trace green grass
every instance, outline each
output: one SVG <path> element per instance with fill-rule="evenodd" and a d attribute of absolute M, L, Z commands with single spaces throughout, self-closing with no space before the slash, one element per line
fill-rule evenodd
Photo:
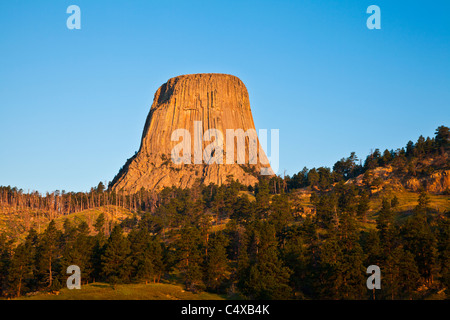
<path fill-rule="evenodd" d="M 55 222 L 58 229 L 63 229 L 64 220 L 67 219 L 75 224 L 78 224 L 83 221 L 87 223 L 90 227 L 94 224 L 100 214 L 103 213 L 106 219 L 114 221 L 119 222 L 126 218 L 134 216 L 130 211 L 119 206 L 108 205 L 110 206 L 103 206 L 91 209 L 87 209 L 80 212 L 70 214 L 65 216 L 61 216 L 55 219 Z"/>
<path fill-rule="evenodd" d="M 396 213 L 396 221 L 402 224 L 413 213 L 415 208 L 418 204 L 419 193 L 407 191 L 398 191 L 396 192 L 390 192 L 385 194 L 381 194 L 371 200 L 368 216 L 370 220 L 377 221 L 378 213 L 382 206 L 382 199 L 384 195 L 389 201 L 396 195 L 400 203 L 392 210 Z M 450 210 L 450 197 L 447 195 L 440 195 L 428 194 L 430 201 L 428 206 L 433 214 L 440 213 L 444 213 Z"/>
<path fill-rule="evenodd" d="M 395 196 L 397 196 L 399 203 L 395 210 L 399 212 L 406 212 L 411 211 L 411 213 L 418 204 L 419 192 L 401 191 L 397 191 L 385 195 L 388 199 L 392 199 Z M 450 196 L 446 195 L 440 195 L 428 194 L 430 200 L 429 207 L 434 210 L 441 212 L 450 211 Z M 382 205 L 382 197 L 378 197 L 371 202 L 370 206 L 372 210 L 379 211 Z"/>
<path fill-rule="evenodd" d="M 365 232 L 376 229 L 376 220 L 381 209 L 383 196 L 390 200 L 396 195 L 400 203 L 392 210 L 396 213 L 396 218 L 398 222 L 402 223 L 413 213 L 415 208 L 418 204 L 419 193 L 405 190 L 401 191 L 395 191 L 381 192 L 376 194 L 370 199 L 369 210 L 367 214 L 367 218 L 365 222 L 361 221 L 358 222 L 360 229 Z M 429 207 L 434 213 L 442 213 L 450 211 L 450 196 L 446 195 L 442 195 L 428 194 L 430 200 Z M 292 210 L 302 207 L 308 209 L 312 209 L 314 207 L 307 192 L 303 194 L 298 191 L 294 191 L 291 195 Z"/>
<path fill-rule="evenodd" d="M 82 285 L 81 290 L 74 289 L 70 290 L 66 288 L 62 289 L 58 294 L 40 293 L 34 296 L 20 297 L 19 300 L 224 300 L 226 297 L 216 294 L 203 292 L 195 294 L 191 292 L 185 291 L 181 285 L 157 283 L 143 284 L 126 284 L 116 285 L 115 289 L 111 285 L 104 283 L 94 283 L 87 285 Z"/>
<path fill-rule="evenodd" d="M 255 196 L 254 196 L 253 192 L 247 191 L 239 191 L 239 195 L 241 196 L 243 195 L 247 195 L 248 198 L 250 202 L 252 202 L 256 200 Z"/>
<path fill-rule="evenodd" d="M 47 227 L 50 221 L 50 220 L 45 211 L 41 210 L 31 210 L 27 209 L 21 210 L 17 210 L 8 207 L 0 209 L 0 232 L 20 243 L 24 240 L 30 227 L 34 228 L 39 233 L 44 231 Z M 87 209 L 76 213 L 72 213 L 68 215 L 60 216 L 54 219 L 58 229 L 62 230 L 63 228 L 64 220 L 67 219 L 73 223 L 78 224 L 83 221 L 87 223 L 93 232 L 93 225 L 100 214 L 103 213 L 107 221 L 120 222 L 125 219 L 133 216 L 132 212 L 119 206 L 108 205 L 91 209 Z"/>

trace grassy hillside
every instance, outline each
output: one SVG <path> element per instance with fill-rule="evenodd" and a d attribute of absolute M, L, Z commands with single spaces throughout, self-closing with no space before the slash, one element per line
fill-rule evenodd
<path fill-rule="evenodd" d="M 14 210 L 8 211 L 7 208 L 3 208 L 0 213 L 0 231 L 5 233 L 13 239 L 23 240 L 30 227 L 32 227 L 39 232 L 45 230 L 50 220 L 45 212 L 41 212 L 26 210 Z M 67 215 L 60 216 L 54 219 L 58 228 L 62 230 L 65 218 L 76 224 L 84 221 L 93 229 L 93 225 L 100 214 L 104 214 L 106 221 L 116 223 L 133 216 L 132 212 L 119 206 L 108 205 L 85 210 Z M 393 191 L 382 191 L 374 195 L 370 200 L 370 208 L 368 212 L 368 225 L 373 224 L 381 207 L 382 199 L 384 197 L 391 199 L 395 196 L 399 199 L 399 203 L 395 210 L 401 219 L 409 215 L 413 210 L 418 202 L 419 193 L 406 190 L 397 190 Z M 299 214 L 314 213 L 314 207 L 310 201 L 310 192 L 305 189 L 294 191 L 291 195 L 291 199 L 292 209 Z M 446 195 L 429 194 L 430 200 L 430 208 L 437 212 L 443 212 L 450 211 L 450 197 Z M 256 201 L 252 192 L 245 191 L 241 191 L 240 194 L 245 194 L 249 197 L 250 201 Z M 212 231 L 222 230 L 228 220 L 224 220 L 220 225 L 216 225 Z"/>
<path fill-rule="evenodd" d="M 406 214 L 411 213 L 418 203 L 419 193 L 405 190 L 397 191 L 381 192 L 370 198 L 370 205 L 368 213 L 368 218 L 375 218 L 376 215 L 381 208 L 383 196 L 391 199 L 395 196 L 398 198 L 399 202 L 395 210 L 398 213 L 402 213 Z M 450 197 L 447 195 L 428 194 L 430 201 L 429 206 L 433 211 L 444 213 L 442 212 L 450 211 Z M 302 208 L 310 210 L 314 207 L 310 200 L 310 192 L 293 192 L 293 201 L 294 209 Z"/>
<path fill-rule="evenodd" d="M 133 213 L 128 210 L 118 206 L 109 205 L 86 210 L 68 215 L 59 217 L 55 219 L 56 224 L 59 229 L 62 229 L 63 225 L 65 219 L 67 219 L 75 224 L 78 224 L 83 221 L 87 223 L 90 227 L 93 225 L 100 214 L 103 213 L 105 217 L 106 221 L 116 222 L 120 222 L 127 218 L 132 217 Z"/>
<path fill-rule="evenodd" d="M 6 207 L 5 207 L 0 210 L 0 231 L 13 239 L 20 241 L 24 239 L 28 231 L 32 226 L 38 233 L 43 232 L 51 220 L 47 212 L 43 211 L 22 209 L 24 210 L 18 210 Z M 108 205 L 82 211 L 66 215 L 59 216 L 54 219 L 58 228 L 62 229 L 65 218 L 76 224 L 85 221 L 91 228 L 93 231 L 93 225 L 100 214 L 103 213 L 106 221 L 113 222 L 113 223 L 122 221 L 126 218 L 134 216 L 132 212 L 119 206 Z"/>
<path fill-rule="evenodd" d="M 79 290 L 75 289 L 71 290 L 64 288 L 57 294 L 41 293 L 31 296 L 20 297 L 19 300 L 223 300 L 226 298 L 216 294 L 202 292 L 196 294 L 183 290 L 182 285 L 166 284 L 161 283 L 157 284 L 132 284 L 116 285 L 115 289 L 111 285 L 103 283 L 92 283 L 94 284 L 84 285 Z"/>

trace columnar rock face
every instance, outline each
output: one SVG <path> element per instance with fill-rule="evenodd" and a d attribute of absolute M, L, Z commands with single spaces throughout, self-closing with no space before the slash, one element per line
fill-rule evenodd
<path fill-rule="evenodd" d="M 190 187 L 197 181 L 207 184 L 212 183 L 219 185 L 226 182 L 230 176 L 246 185 L 252 185 L 257 182 L 257 177 L 263 167 L 272 172 L 265 154 L 259 147 L 258 138 L 246 138 L 244 148 L 238 148 L 238 139 L 232 139 L 234 145 L 227 148 L 227 129 L 237 130 L 241 129 L 248 133 L 255 129 L 251 111 L 247 89 L 240 79 L 234 76 L 225 74 L 194 74 L 180 76 L 170 79 L 158 89 L 146 121 L 142 137 L 140 149 L 136 155 L 130 158 L 112 182 L 112 188 L 116 190 L 122 189 L 129 192 L 135 192 L 143 188 L 153 190 L 167 186 Z M 183 163 L 173 162 L 175 154 L 185 156 Z M 250 147 L 254 147 L 256 142 L 256 157 L 249 157 Z M 210 129 L 217 129 L 223 136 L 223 141 L 218 134 L 210 136 Z M 190 148 L 181 148 L 181 152 L 174 152 L 174 147 L 184 144 Z M 237 163 L 238 155 L 245 157 L 245 164 Z M 230 156 L 234 154 L 233 162 L 227 160 L 227 152 Z M 173 133 L 177 130 L 182 133 L 181 137 Z M 211 151 L 211 155 L 205 154 Z M 220 150 L 224 150 L 222 156 Z"/>

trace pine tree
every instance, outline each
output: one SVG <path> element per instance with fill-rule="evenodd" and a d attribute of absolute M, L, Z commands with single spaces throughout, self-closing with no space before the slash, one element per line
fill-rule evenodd
<path fill-rule="evenodd" d="M 239 289 L 245 288 L 245 281 L 249 278 L 250 260 L 248 249 L 249 245 L 249 241 L 248 236 L 244 228 L 238 228 L 234 234 L 235 245 L 236 248 L 232 252 L 236 259 L 236 267 L 233 273 L 233 280 L 237 285 Z"/>
<path fill-rule="evenodd" d="M 398 231 L 395 224 L 395 219 L 393 211 L 391 209 L 390 202 L 385 198 L 383 198 L 382 203 L 382 207 L 378 215 L 377 222 L 377 228 L 379 232 L 380 243 L 385 255 L 389 255 L 398 244 L 396 240 L 397 238 Z"/>
<path fill-rule="evenodd" d="M 244 294 L 253 299 L 286 299 L 291 297 L 291 289 L 289 285 L 291 270 L 285 266 L 279 256 L 277 246 L 278 242 L 275 233 L 275 228 L 266 222 L 261 225 L 259 239 L 257 246 L 257 250 L 254 261 L 250 261 L 248 269 L 249 277 L 243 281 L 243 285 L 241 285 L 241 289 Z"/>
<path fill-rule="evenodd" d="M 11 260 L 10 267 L 9 265 L 8 280 L 11 294 L 17 297 L 21 296 L 23 292 L 28 291 L 33 284 L 33 280 L 35 269 L 35 264 L 36 242 L 37 235 L 33 229 L 31 229 L 24 243 L 18 245 L 14 251 L 14 255 Z"/>
<path fill-rule="evenodd" d="M 356 211 L 356 213 L 365 223 L 367 219 L 367 213 L 370 207 L 370 202 L 368 194 L 365 192 L 363 193 L 362 193 L 359 199 Z"/>
<path fill-rule="evenodd" d="M 95 230 L 99 233 L 103 233 L 104 235 L 105 226 L 106 222 L 105 217 L 103 213 L 100 213 L 96 220 L 95 224 L 94 225 Z"/>
<path fill-rule="evenodd" d="M 418 282 L 420 275 L 416 264 L 414 259 L 414 255 L 409 251 L 403 250 L 403 252 L 398 255 L 400 263 L 399 265 L 400 275 L 401 293 L 404 298 L 411 299 L 413 298 L 414 293 L 418 286 Z"/>
<path fill-rule="evenodd" d="M 106 243 L 104 253 L 101 258 L 102 264 L 102 271 L 106 281 L 114 285 L 118 283 L 124 283 L 129 282 L 131 273 L 130 244 L 126 237 L 123 237 L 122 230 L 119 226 L 115 226 L 112 231 Z"/>
<path fill-rule="evenodd" d="M 263 218 L 267 216 L 268 211 L 270 202 L 269 187 L 268 183 L 266 179 L 263 179 L 256 185 L 255 190 L 255 200 L 256 198 L 255 205 L 256 206 L 255 211 L 256 215 L 260 218 Z"/>
<path fill-rule="evenodd" d="M 396 247 L 386 258 L 385 262 L 382 265 L 382 283 L 381 294 L 383 298 L 392 300 L 406 298 L 412 298 L 414 294 L 414 290 L 418 287 L 418 281 L 420 276 L 413 256 L 410 252 L 406 251 L 401 247 Z"/>
<path fill-rule="evenodd" d="M 304 296 L 306 294 L 310 294 L 310 274 L 308 267 L 309 262 L 308 257 L 309 254 L 305 239 L 303 235 L 301 227 L 292 227 L 287 232 L 285 243 L 282 253 L 282 258 L 285 265 L 292 271 L 290 279 L 290 284 L 294 289 L 296 294 Z"/>
<path fill-rule="evenodd" d="M 8 291 L 8 272 L 10 267 L 12 252 L 12 241 L 9 241 L 5 235 L 2 232 L 0 235 L 0 292 L 2 296 L 6 295 Z"/>
<path fill-rule="evenodd" d="M 86 222 L 82 221 L 77 227 L 70 228 L 70 237 L 66 237 L 66 241 L 61 262 L 63 273 L 63 278 L 66 278 L 65 271 L 71 265 L 77 265 L 80 269 L 82 273 L 82 280 L 89 281 L 92 277 L 93 267 L 92 260 L 94 245 L 94 239 L 89 234 L 89 228 Z M 65 281 L 62 278 L 61 281 Z"/>
<path fill-rule="evenodd" d="M 447 215 L 442 215 L 438 222 L 438 228 L 437 239 L 438 243 L 437 245 L 439 258 L 440 268 L 440 280 L 443 285 L 446 289 L 447 296 L 450 296 L 450 218 L 450 211 L 445 214 Z"/>
<path fill-rule="evenodd" d="M 319 183 L 319 174 L 315 168 L 313 168 L 308 172 L 307 177 L 307 182 L 309 186 L 313 187 L 317 187 Z"/>
<path fill-rule="evenodd" d="M 136 280 L 142 280 L 146 282 L 146 284 L 151 280 L 154 282 L 159 279 L 163 271 L 162 254 L 161 246 L 158 240 L 153 238 L 147 231 L 142 229 L 138 231 L 133 231 L 129 234 L 128 238 L 131 244 L 131 263 L 133 270 L 133 278 Z"/>
<path fill-rule="evenodd" d="M 419 193 L 418 204 L 415 209 L 416 213 L 426 213 L 429 209 L 428 207 L 430 202 L 430 198 L 428 194 L 424 191 L 421 191 L 420 195 Z"/>
<path fill-rule="evenodd" d="M 413 254 L 420 274 L 429 284 L 432 284 L 438 267 L 436 263 L 437 253 L 437 242 L 435 237 L 424 214 L 420 213 L 414 213 L 408 220 L 402 229 L 402 236 L 404 240 L 404 247 Z"/>
<path fill-rule="evenodd" d="M 94 237 L 90 235 L 90 231 L 89 227 L 87 223 L 83 221 L 78 225 L 77 230 L 77 235 L 74 248 L 77 253 L 78 251 L 80 268 L 82 268 L 84 277 L 86 280 L 91 279 L 94 269 L 92 262 L 92 257 L 94 252 L 94 248 L 95 242 Z"/>
<path fill-rule="evenodd" d="M 243 195 L 243 196 L 237 198 L 237 200 L 233 207 L 233 212 L 230 217 L 230 218 L 235 220 L 239 223 L 244 224 L 249 223 L 254 220 L 254 209 L 252 204 L 249 200 L 247 195 Z"/>
<path fill-rule="evenodd" d="M 376 265 L 380 266 L 382 261 L 382 250 L 378 233 L 374 230 L 370 230 L 363 238 L 363 246 L 364 252 L 366 256 L 365 263 L 366 266 L 372 265 Z"/>
<path fill-rule="evenodd" d="M 202 264 L 203 266 L 203 244 L 201 231 L 198 227 L 192 226 L 185 226 L 180 231 L 180 237 L 176 244 L 178 260 L 178 267 L 182 274 L 184 283 L 187 290 L 194 292 L 204 289 Z"/>
<path fill-rule="evenodd" d="M 94 227 L 97 232 L 95 236 L 92 241 L 93 241 L 92 254 L 89 263 L 92 269 L 91 272 L 91 277 L 94 282 L 101 279 L 104 275 L 102 271 L 102 257 L 104 253 L 107 239 L 106 239 L 104 231 L 104 226 L 105 222 L 104 215 L 100 214 L 97 219 Z"/>
<path fill-rule="evenodd" d="M 333 228 L 338 223 L 337 212 L 337 200 L 335 194 L 325 194 L 321 196 L 317 196 L 314 192 L 311 196 L 311 202 L 315 205 L 316 209 L 316 215 L 315 219 L 319 226 L 325 229 L 329 229 Z"/>
<path fill-rule="evenodd" d="M 322 244 L 319 256 L 318 279 L 317 284 L 318 288 L 318 292 L 322 298 L 333 299 L 359 299 L 364 295 L 365 289 L 365 269 L 363 263 L 364 255 L 361 247 L 359 243 L 359 234 L 356 228 L 356 223 L 353 216 L 347 213 L 341 213 L 339 216 L 339 224 L 335 230 L 329 228 L 327 237 Z"/>
<path fill-rule="evenodd" d="M 285 228 L 293 221 L 293 217 L 291 213 L 290 205 L 287 194 L 283 194 L 281 195 L 277 195 L 273 196 L 272 201 L 269 208 L 270 215 L 269 216 L 269 221 L 274 225 L 276 233 L 279 233 Z"/>
<path fill-rule="evenodd" d="M 165 252 L 163 244 L 160 239 L 157 235 L 152 238 L 150 243 L 149 246 L 150 253 L 152 258 L 153 268 L 153 282 L 160 282 L 161 277 L 165 271 L 166 269 L 166 262 L 164 258 L 164 252 Z"/>
<path fill-rule="evenodd" d="M 394 196 L 391 201 L 391 208 L 396 208 L 398 206 L 399 202 L 399 200 L 397 196 Z"/>
<path fill-rule="evenodd" d="M 444 150 L 450 146 L 450 131 L 449 127 L 441 126 L 436 129 L 436 135 L 435 140 L 436 146 L 437 148 L 442 150 L 442 154 Z"/>
<path fill-rule="evenodd" d="M 209 247 L 208 254 L 206 258 L 205 279 L 205 283 L 208 288 L 217 292 L 224 282 L 229 279 L 229 268 L 227 255 L 226 250 L 227 243 L 228 241 L 223 233 L 219 232 L 209 241 L 208 246 Z"/>
<path fill-rule="evenodd" d="M 41 284 L 46 286 L 47 288 L 51 288 L 54 280 L 58 275 L 60 270 L 59 260 L 61 252 L 60 253 L 61 241 L 61 233 L 56 227 L 54 220 L 52 220 L 46 229 L 41 236 L 38 241 L 37 253 L 36 255 L 38 279 Z"/>

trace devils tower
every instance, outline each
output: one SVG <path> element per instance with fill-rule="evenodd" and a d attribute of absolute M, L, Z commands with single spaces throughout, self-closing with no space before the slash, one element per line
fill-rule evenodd
<path fill-rule="evenodd" d="M 258 138 L 253 139 L 247 135 L 245 139 L 245 149 L 239 148 L 237 143 L 229 149 L 226 138 L 227 129 L 249 132 L 255 129 L 247 89 L 239 78 L 226 74 L 191 74 L 171 78 L 156 91 L 153 102 L 146 120 L 139 150 L 122 168 L 111 183 L 112 189 L 135 192 L 141 189 L 157 190 L 167 186 L 190 187 L 197 181 L 206 184 L 213 183 L 219 185 L 224 183 L 231 177 L 246 185 L 254 185 L 261 170 L 272 172 L 263 150 L 259 148 Z M 205 163 L 203 151 L 209 145 L 220 142 L 217 136 L 208 135 L 209 129 L 215 129 L 223 134 L 223 161 Z M 173 162 L 174 148 L 181 141 L 190 142 L 185 137 L 174 139 L 173 133 L 180 129 L 192 139 L 187 152 L 188 162 L 179 163 Z M 258 145 L 256 157 L 250 157 L 249 149 L 253 142 Z M 224 161 L 228 155 L 233 158 L 233 163 Z M 238 156 L 245 157 L 245 163 L 238 162 Z"/>

